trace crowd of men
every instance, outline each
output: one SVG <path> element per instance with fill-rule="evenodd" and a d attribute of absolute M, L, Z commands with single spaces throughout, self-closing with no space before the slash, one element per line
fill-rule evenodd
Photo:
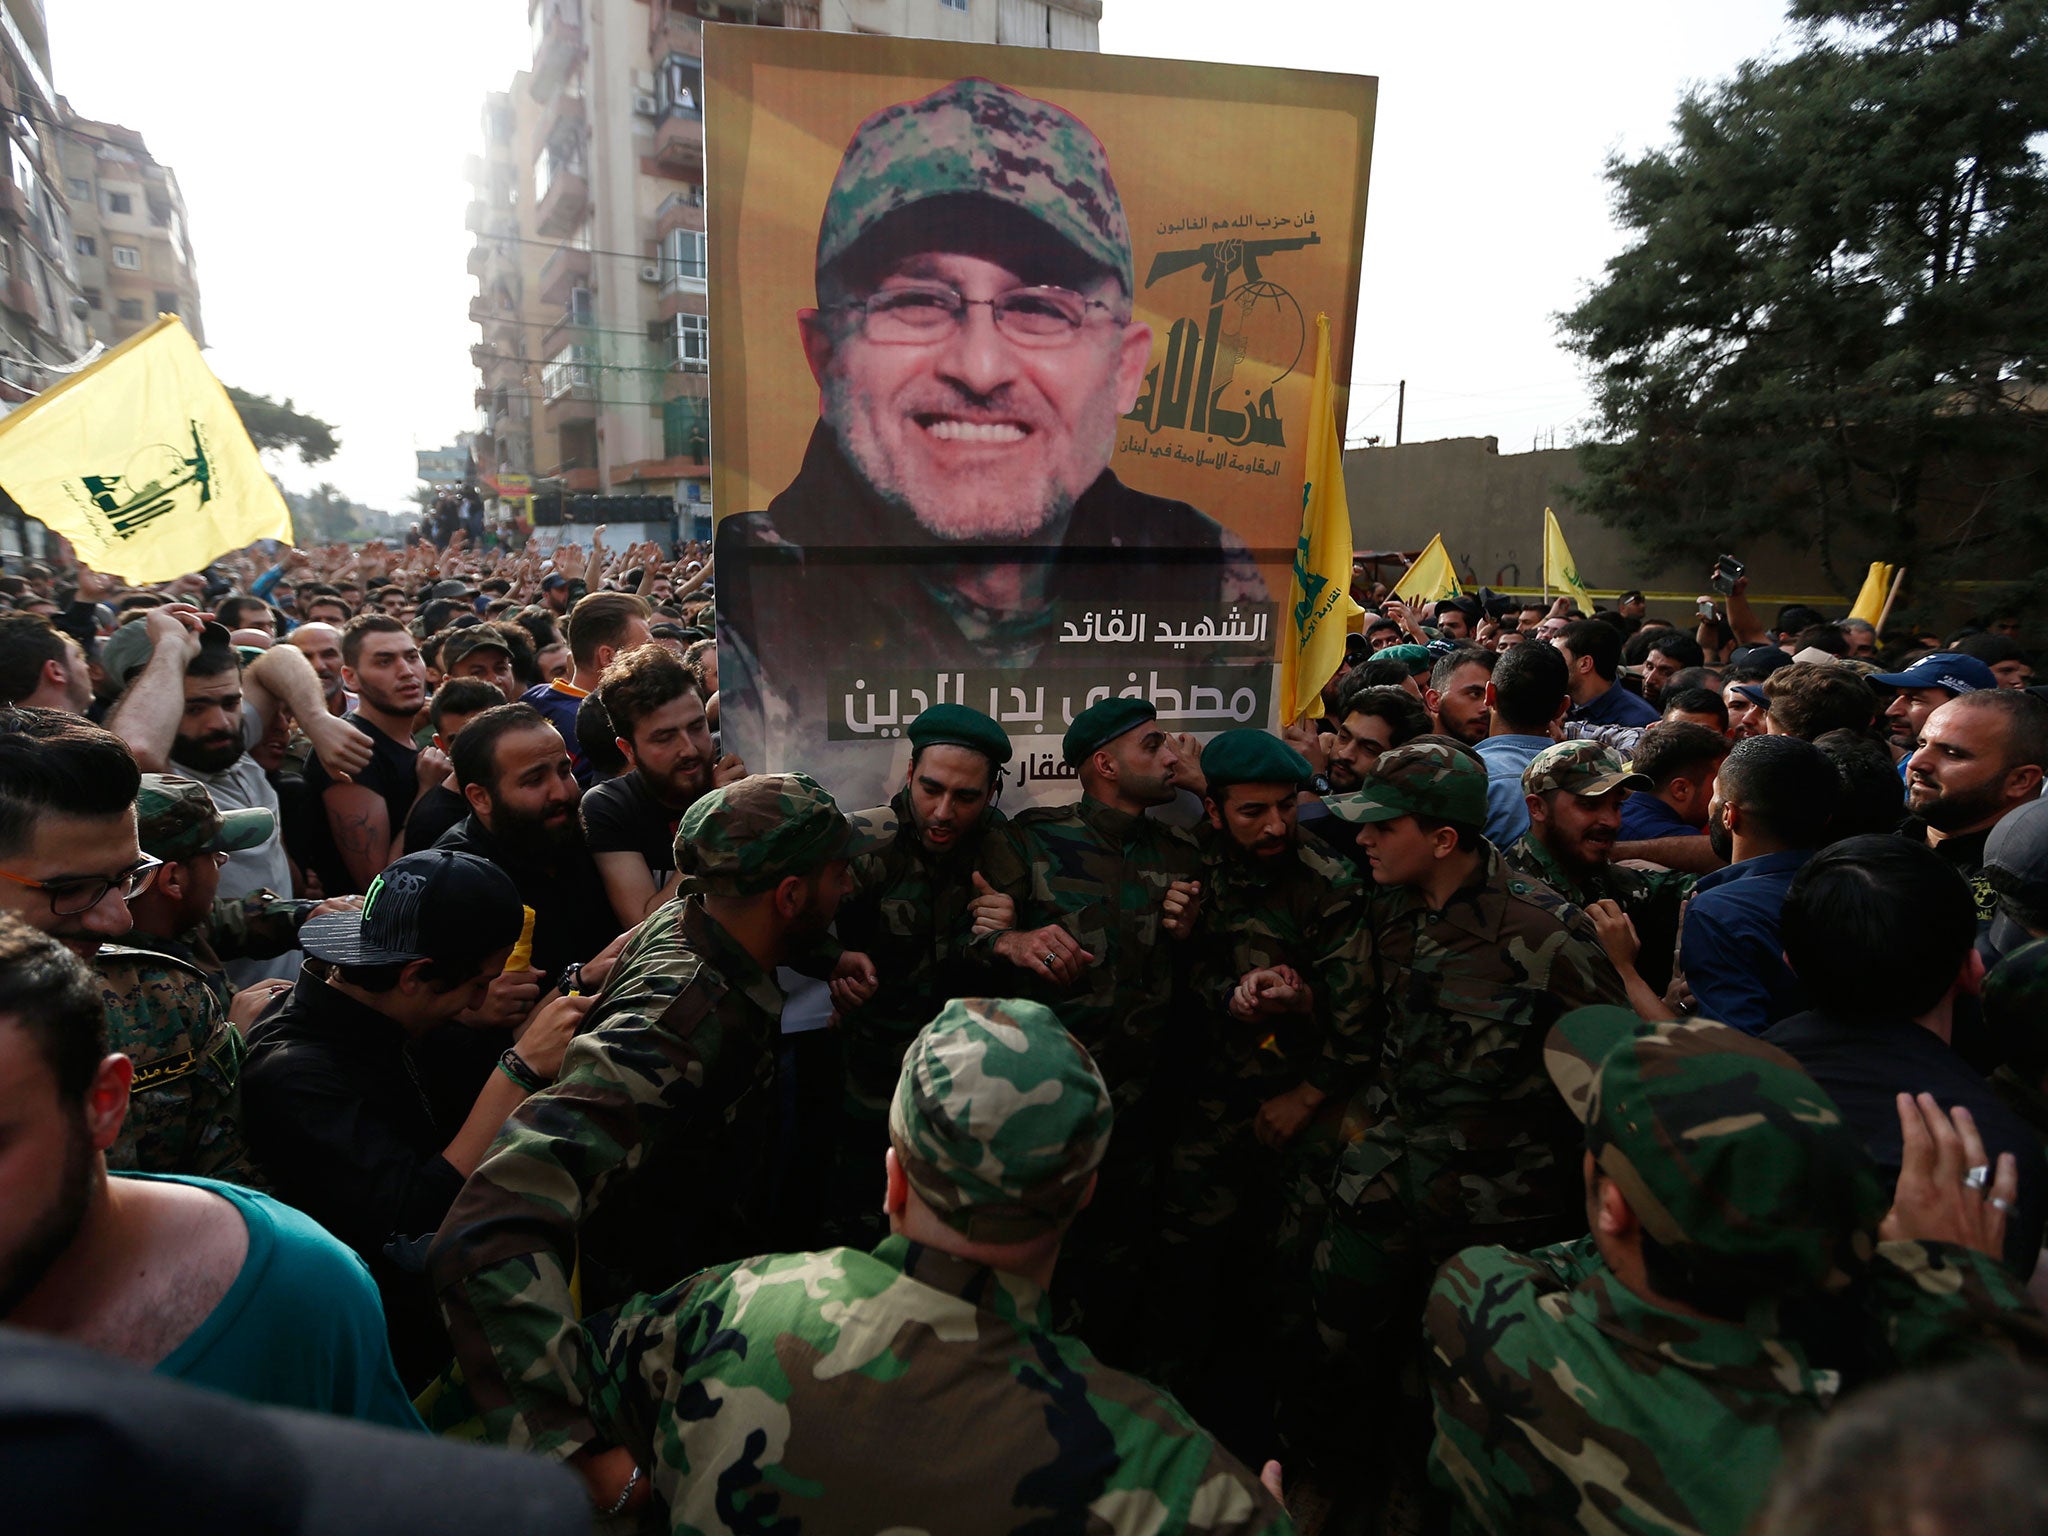
<path fill-rule="evenodd" d="M 1610 611 L 1459 597 L 1422 611 L 1378 592 L 1316 719 L 1194 742 L 1127 697 L 1083 710 L 1061 740 L 1078 798 L 1003 812 L 1011 741 L 989 716 L 943 703 L 911 722 L 903 783 L 888 806 L 846 809 L 804 772 L 755 773 L 720 747 L 711 565 L 701 548 L 480 553 L 458 531 L 446 549 L 278 551 L 140 590 L 78 568 L 0 576 L 0 1309 L 9 1348 L 55 1339 L 248 1401 L 490 1441 L 574 1469 L 593 1513 L 658 1529 L 1197 1530 L 1678 1530 L 1804 1529 L 1856 1495 L 1844 1418 L 1941 1439 L 1884 1380 L 1951 1370 L 2037 1394 L 2048 1329 L 2029 1294 L 2047 1223 L 2048 714 L 2017 641 L 1996 626 L 1888 647 L 1868 628 L 1788 607 L 1765 625 L 1739 585 L 1682 632 L 1627 595 Z M 829 1027 L 794 1033 L 787 992 L 829 999 Z"/>

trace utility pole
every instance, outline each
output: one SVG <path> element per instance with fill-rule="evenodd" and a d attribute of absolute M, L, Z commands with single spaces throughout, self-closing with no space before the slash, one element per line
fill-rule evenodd
<path fill-rule="evenodd" d="M 1397 416 L 1395 439 L 1395 446 L 1401 446 L 1403 439 L 1403 428 L 1405 412 L 1405 396 L 1406 382 L 1404 378 L 1398 382 Z"/>

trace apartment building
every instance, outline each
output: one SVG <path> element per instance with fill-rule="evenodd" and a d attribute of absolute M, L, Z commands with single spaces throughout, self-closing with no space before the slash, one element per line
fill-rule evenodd
<path fill-rule="evenodd" d="M 469 313 L 483 334 L 471 352 L 481 376 L 473 451 L 486 481 L 527 475 L 540 493 L 664 497 L 697 532 L 709 525 L 709 347 L 703 181 L 702 56 L 705 21 L 1087 50 L 1098 48 L 1099 0 L 530 0 L 531 66 L 484 104 L 484 153 L 470 160 L 469 270 L 480 286 Z"/>
<path fill-rule="evenodd" d="M 75 264 L 75 235 L 65 196 L 59 149 L 61 106 L 50 79 L 49 43 L 42 0 L 0 0 L 0 116 L 5 116 L 5 173 L 0 175 L 0 400 L 18 402 L 60 377 L 40 364 L 69 364 L 86 349 L 85 307 Z"/>
<path fill-rule="evenodd" d="M 93 335 L 110 345 L 129 338 L 165 313 L 178 314 L 201 345 L 205 342 L 197 274 L 185 205 L 174 170 L 154 160 L 140 131 L 78 116 L 59 98 L 63 130 L 59 137 L 65 194 L 70 205 L 77 276 Z"/>

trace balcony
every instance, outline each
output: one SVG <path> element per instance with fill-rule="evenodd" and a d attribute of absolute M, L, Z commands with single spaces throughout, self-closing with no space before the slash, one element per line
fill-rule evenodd
<path fill-rule="evenodd" d="M 539 141 L 544 143 L 565 144 L 582 141 L 586 137 L 587 103 L 580 89 L 566 89 L 557 93 L 549 104 L 542 109 Z"/>
<path fill-rule="evenodd" d="M 694 177 L 700 176 L 704 161 L 703 125 L 700 112 L 684 107 L 671 107 L 661 120 L 656 130 L 653 158 L 662 175 L 690 174 Z"/>
<path fill-rule="evenodd" d="M 656 234 L 658 240 L 664 239 L 675 229 L 705 230 L 704 196 L 701 184 L 693 184 L 670 194 L 659 206 L 656 216 Z"/>
<path fill-rule="evenodd" d="M 535 163 L 536 227 L 541 234 L 557 238 L 567 235 L 579 225 L 588 207 L 588 188 L 584 161 L 580 153 L 564 153 L 551 146 L 543 149 Z"/>
<path fill-rule="evenodd" d="M 543 335 L 539 354 L 546 357 L 555 357 L 574 343 L 579 354 L 588 349 L 583 345 L 591 340 L 595 322 L 594 312 L 587 303 L 580 305 L 572 305 L 557 318 Z M 581 290 L 586 298 L 588 290 Z"/>
<path fill-rule="evenodd" d="M 34 289 L 26 278 L 18 274 L 7 276 L 4 288 L 0 288 L 0 305 L 13 312 L 35 319 L 42 314 Z"/>
<path fill-rule="evenodd" d="M 503 201 L 478 198 L 466 205 L 465 228 L 480 236 L 517 236 L 516 219 L 509 204 Z"/>
<path fill-rule="evenodd" d="M 578 468 L 558 469 L 557 473 L 546 477 L 560 482 L 564 491 L 569 493 L 592 494 L 602 491 L 600 471 L 593 467 L 576 467 Z"/>
<path fill-rule="evenodd" d="M 542 301 L 551 304 L 566 304 L 573 288 L 590 286 L 592 263 L 591 252 L 586 248 L 565 244 L 551 252 L 543 264 L 539 276 L 539 295 Z"/>
<path fill-rule="evenodd" d="M 533 100 L 545 102 L 555 93 L 584 50 L 580 0 L 540 0 L 532 19 L 534 48 L 529 87 Z"/>
<path fill-rule="evenodd" d="M 480 238 L 469 250 L 466 262 L 466 269 L 470 275 L 480 278 L 484 276 L 490 263 L 492 247 L 490 242 Z"/>
<path fill-rule="evenodd" d="M 661 26 L 652 36 L 650 51 L 657 58 L 667 55 L 678 54 L 701 59 L 703 50 L 702 22 L 670 11 Z"/>

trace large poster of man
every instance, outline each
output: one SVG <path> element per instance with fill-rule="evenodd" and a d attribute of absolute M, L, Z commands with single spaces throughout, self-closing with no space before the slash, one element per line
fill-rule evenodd
<path fill-rule="evenodd" d="M 928 705 L 963 702 L 1001 721 L 1018 754 L 1006 805 L 1073 797 L 1059 740 L 1076 713 L 1111 695 L 1149 698 L 1166 730 L 1201 733 L 1273 721 L 1273 665 L 1298 530 L 1316 313 L 1331 315 L 1335 356 L 1351 355 L 1376 84 L 1361 77 L 748 28 L 709 29 L 705 37 L 714 481 L 723 742 L 756 770 L 809 769 L 847 803 L 881 803 L 903 778 L 907 724 Z"/>

